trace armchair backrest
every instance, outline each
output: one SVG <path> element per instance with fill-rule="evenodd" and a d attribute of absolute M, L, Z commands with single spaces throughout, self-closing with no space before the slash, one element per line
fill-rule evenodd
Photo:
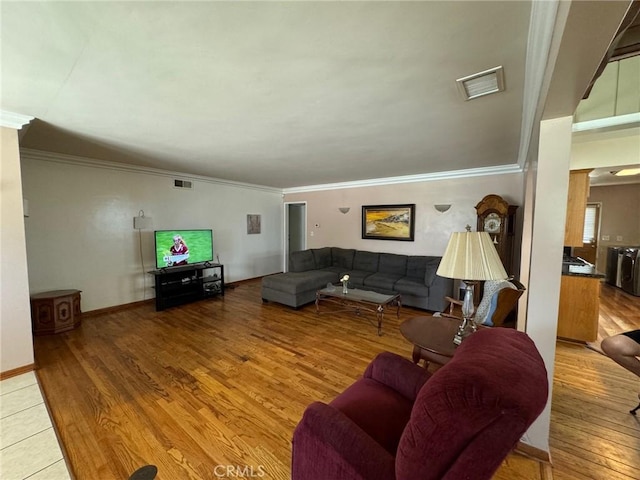
<path fill-rule="evenodd" d="M 547 371 L 533 341 L 524 333 L 513 329 L 495 328 L 479 330 L 464 341 L 451 361 L 435 373 L 420 391 L 413 407 L 410 419 L 401 437 L 396 456 L 396 476 L 397 480 L 422 479 L 451 479 L 471 478 L 475 480 L 490 479 L 501 463 L 546 405 L 548 390 Z"/>
<path fill-rule="evenodd" d="M 508 281 L 515 286 L 515 289 L 509 288 L 501 289 L 497 294 L 496 307 L 491 317 L 491 322 L 493 326 L 499 326 L 503 325 L 508 316 L 514 309 L 519 299 L 526 289 L 523 284 L 513 279 Z"/>
<path fill-rule="evenodd" d="M 502 326 L 510 313 L 516 306 L 518 300 L 525 290 L 525 286 L 516 280 L 508 280 L 488 281 L 484 282 L 483 296 L 476 309 L 475 316 L 483 324 L 489 326 Z"/>

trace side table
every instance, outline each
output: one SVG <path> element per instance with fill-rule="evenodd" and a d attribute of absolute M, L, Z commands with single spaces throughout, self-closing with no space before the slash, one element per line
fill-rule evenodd
<path fill-rule="evenodd" d="M 81 321 L 81 290 L 57 290 L 31 295 L 31 304 L 32 330 L 35 335 L 55 334 L 70 330 L 80 325 Z"/>
<path fill-rule="evenodd" d="M 441 365 L 446 364 L 454 355 L 456 346 L 453 342 L 453 338 L 457 331 L 460 324 L 459 320 L 447 317 L 423 316 L 419 316 L 408 319 L 400 325 L 400 331 L 405 338 L 414 345 L 412 356 L 413 361 L 417 364 L 421 359 L 425 359 L 425 367 L 428 367 L 431 362 Z"/>

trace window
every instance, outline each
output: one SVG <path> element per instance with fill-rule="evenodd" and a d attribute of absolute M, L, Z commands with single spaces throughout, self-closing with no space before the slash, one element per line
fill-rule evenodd
<path fill-rule="evenodd" d="M 583 234 L 583 244 L 592 243 L 596 242 L 597 232 L 597 227 L 598 211 L 599 205 L 595 204 L 588 204 L 586 208 L 585 214 L 585 218 Z"/>

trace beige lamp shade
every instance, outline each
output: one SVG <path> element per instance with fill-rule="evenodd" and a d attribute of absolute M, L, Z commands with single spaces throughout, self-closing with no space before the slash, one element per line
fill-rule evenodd
<path fill-rule="evenodd" d="M 493 242 L 487 232 L 454 232 L 451 236 L 445 252 L 440 263 L 437 274 L 443 277 L 465 280 L 493 280 L 506 279 L 507 275 Z"/>

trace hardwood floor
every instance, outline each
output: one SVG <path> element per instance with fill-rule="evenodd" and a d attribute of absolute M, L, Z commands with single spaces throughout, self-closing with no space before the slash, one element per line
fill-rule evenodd
<path fill-rule="evenodd" d="M 160 312 L 150 303 L 119 311 L 84 317 L 81 328 L 66 333 L 34 339 L 37 371 L 72 472 L 77 479 L 124 479 L 144 464 L 158 465 L 158 479 L 200 479 L 231 478 L 220 474 L 230 467 L 234 478 L 250 478 L 252 473 L 265 472 L 261 478 L 284 479 L 290 478 L 291 434 L 305 407 L 314 400 L 329 401 L 360 376 L 368 363 L 379 351 L 392 351 L 411 358 L 411 345 L 398 333 L 401 321 L 424 312 L 403 307 L 400 320 L 391 314 L 385 316 L 382 336 L 378 338 L 372 316 L 343 313 L 317 315 L 312 304 L 296 311 L 276 304 L 261 304 L 259 281 L 249 281 L 228 292 L 224 299 L 218 298 Z M 628 412 L 639 389 L 637 378 L 598 353 L 580 346 L 558 343 L 552 415 L 551 449 L 554 479 L 638 479 L 640 424 Z M 534 461 L 512 453 L 494 478 L 504 480 L 549 478 L 547 470 Z M 614 317 L 621 312 L 614 301 L 609 314 Z M 637 303 L 631 314 L 640 312 Z"/>
<path fill-rule="evenodd" d="M 640 479 L 640 418 L 628 414 L 629 410 L 637 405 L 640 380 L 633 374 L 619 366 L 599 351 L 599 343 L 603 338 L 626 331 L 640 328 L 640 299 L 610 285 L 602 284 L 598 340 L 591 349 L 567 342 L 559 342 L 556 354 L 552 407 L 550 441 L 554 479 L 591 480 Z"/>

